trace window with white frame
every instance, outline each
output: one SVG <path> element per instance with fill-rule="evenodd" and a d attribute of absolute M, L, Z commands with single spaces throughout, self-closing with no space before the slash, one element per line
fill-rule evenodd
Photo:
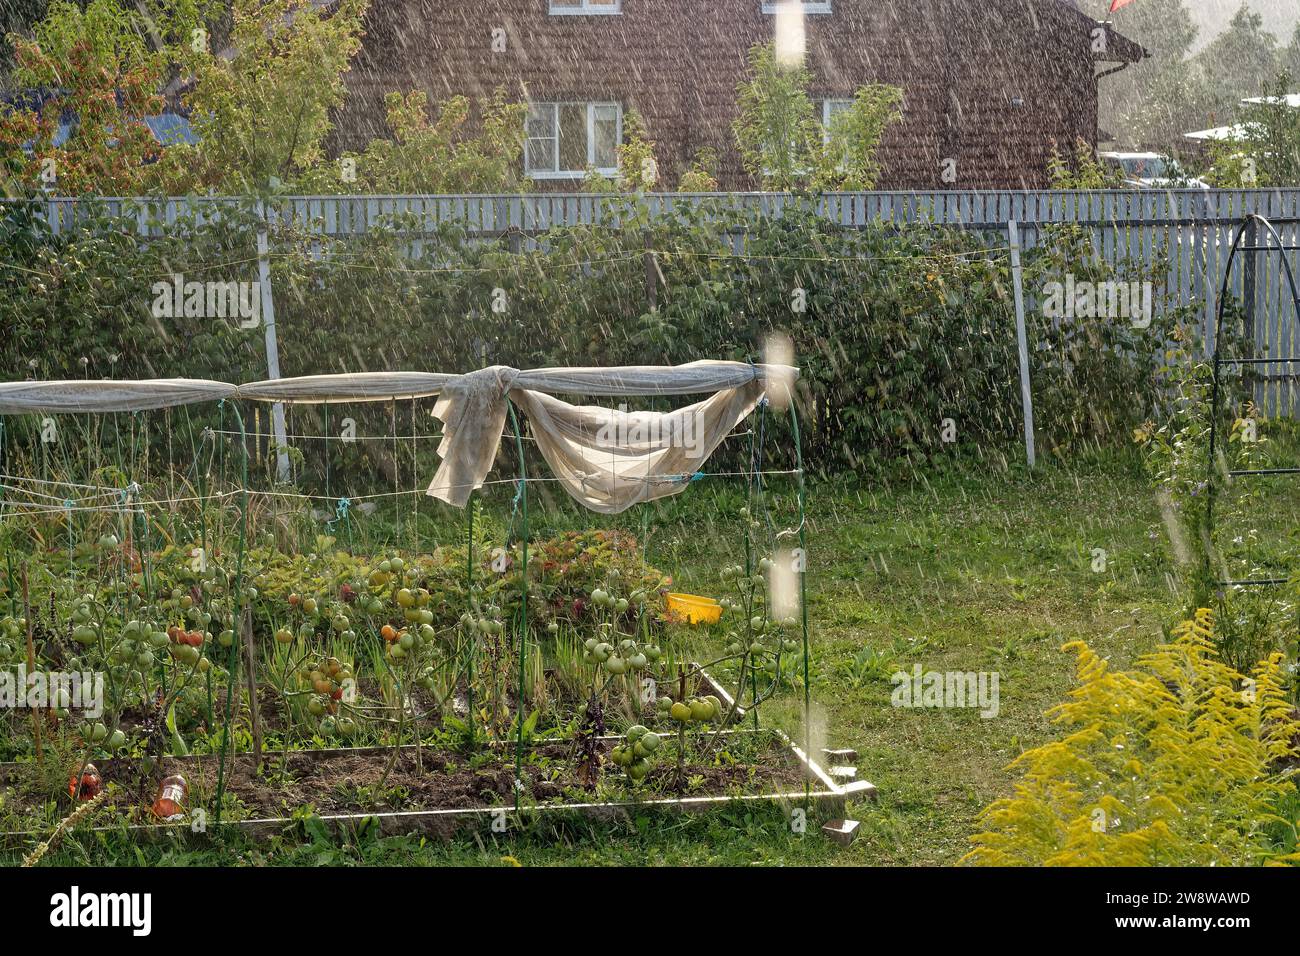
<path fill-rule="evenodd" d="M 617 176 L 618 148 L 621 141 L 621 109 L 618 103 L 555 102 L 530 104 L 527 119 L 525 153 L 525 172 L 531 178 L 581 178 L 590 167 L 605 176 Z"/>
<path fill-rule="evenodd" d="M 851 108 L 855 102 L 851 99 L 824 99 L 822 103 L 822 115 L 823 137 L 827 143 L 830 139 L 830 133 L 834 119 L 837 115 Z"/>
<path fill-rule="evenodd" d="M 799 5 L 805 14 L 832 14 L 832 0 L 762 0 L 762 12 L 766 14 L 774 14 L 780 6 L 786 3 L 794 3 Z"/>
<path fill-rule="evenodd" d="M 617 14 L 621 12 L 621 0 L 549 0 L 549 13 L 553 15 L 590 15 Z"/>

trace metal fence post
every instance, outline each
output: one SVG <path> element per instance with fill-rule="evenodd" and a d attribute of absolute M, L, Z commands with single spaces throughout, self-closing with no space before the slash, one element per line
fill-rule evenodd
<path fill-rule="evenodd" d="M 1017 220 L 1011 219 L 1007 223 L 1015 311 L 1024 429 L 1024 439 L 1028 464 L 1032 468 L 1036 463 L 1032 398 L 1027 340 L 1020 239 Z"/>
<path fill-rule="evenodd" d="M 278 346 L 270 272 L 268 230 L 266 211 L 263 203 L 259 200 L 257 207 L 259 226 L 257 241 L 259 290 L 269 379 L 281 378 L 278 353 Z M 272 405 L 272 422 L 277 448 L 277 477 L 281 483 L 289 481 L 290 474 L 285 413 L 283 403 L 277 402 Z"/>

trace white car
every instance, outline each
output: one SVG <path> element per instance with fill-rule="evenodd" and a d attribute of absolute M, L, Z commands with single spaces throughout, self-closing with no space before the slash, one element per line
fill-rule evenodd
<path fill-rule="evenodd" d="M 1208 184 L 1187 174 L 1178 164 L 1176 160 L 1158 153 L 1124 152 L 1101 152 L 1097 155 L 1101 161 L 1117 170 L 1125 186 L 1143 189 L 1209 189 Z"/>

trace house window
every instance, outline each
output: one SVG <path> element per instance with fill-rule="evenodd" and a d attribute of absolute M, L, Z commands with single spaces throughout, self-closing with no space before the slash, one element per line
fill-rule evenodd
<path fill-rule="evenodd" d="M 833 120 L 837 115 L 851 108 L 855 102 L 851 99 L 827 99 L 822 101 L 822 116 L 823 136 L 825 141 L 829 143 Z"/>
<path fill-rule="evenodd" d="M 621 13 L 621 0 L 549 0 L 549 14 L 554 15 L 605 15 Z"/>
<path fill-rule="evenodd" d="M 802 11 L 806 14 L 832 14 L 832 0 L 762 0 L 762 12 L 766 14 L 774 14 L 783 3 L 795 3 L 802 7 Z"/>
<path fill-rule="evenodd" d="M 617 176 L 618 148 L 621 141 L 621 109 L 618 103 L 566 103 L 530 103 L 526 129 L 525 170 L 530 177 L 541 179 L 581 178 L 590 166 L 605 176 Z"/>

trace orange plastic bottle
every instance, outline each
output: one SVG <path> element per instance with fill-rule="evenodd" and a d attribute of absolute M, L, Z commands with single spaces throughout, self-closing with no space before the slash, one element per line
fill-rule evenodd
<path fill-rule="evenodd" d="M 98 770 L 94 765 L 88 763 L 81 774 L 79 799 L 84 801 L 92 799 L 99 794 L 102 789 L 102 779 Z M 70 775 L 69 784 L 69 795 L 75 799 L 78 797 L 78 778 L 75 771 Z"/>
<path fill-rule="evenodd" d="M 161 780 L 156 798 L 151 808 L 154 815 L 165 821 L 173 821 L 183 819 L 185 811 L 184 807 L 188 800 L 188 787 L 183 777 L 179 775 L 173 775 Z"/>

